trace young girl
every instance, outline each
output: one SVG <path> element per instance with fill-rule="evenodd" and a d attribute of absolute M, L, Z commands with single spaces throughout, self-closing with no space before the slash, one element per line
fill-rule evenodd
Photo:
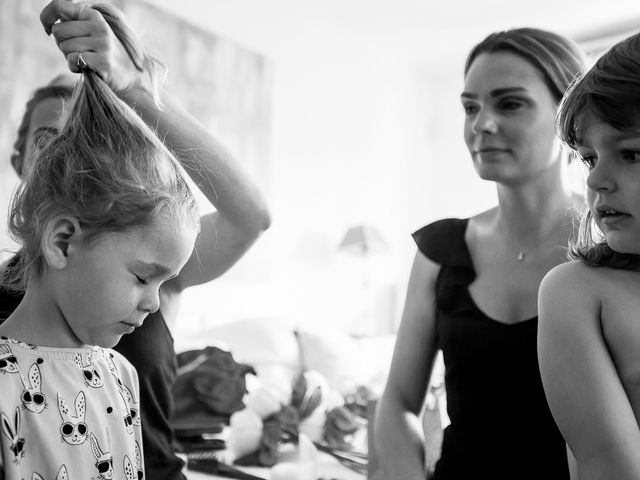
<path fill-rule="evenodd" d="M 146 316 L 159 308 L 159 286 L 179 273 L 191 254 L 199 227 L 197 206 L 177 161 L 131 109 L 123 104 L 99 76 L 86 68 L 68 117 L 59 135 L 39 151 L 13 201 L 10 217 L 11 234 L 23 245 L 19 259 L 4 272 L 3 281 L 12 289 L 25 290 L 24 298 L 11 316 L 0 326 L 0 406 L 2 479 L 140 479 L 144 475 L 141 423 L 131 417 L 139 402 L 137 373 L 124 357 L 110 349 L 124 335 L 143 325 Z"/>
<path fill-rule="evenodd" d="M 640 265 L 640 73 L 640 35 L 635 35 L 612 47 L 569 91 L 561 106 L 558 123 L 561 136 L 577 153 L 589 170 L 587 179 L 589 212 L 583 220 L 580 235 L 571 250 L 575 261 L 557 267 L 546 276 L 541 286 L 539 302 L 540 322 L 538 345 L 543 384 L 553 415 L 577 462 L 577 474 L 580 480 L 612 479 L 621 480 L 640 478 Z"/>

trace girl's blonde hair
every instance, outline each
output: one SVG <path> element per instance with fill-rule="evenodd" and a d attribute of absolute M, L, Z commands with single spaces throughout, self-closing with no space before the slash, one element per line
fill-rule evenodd
<path fill-rule="evenodd" d="M 22 246 L 18 261 L 3 272 L 3 284 L 11 290 L 24 290 L 29 281 L 42 273 L 45 265 L 41 246 L 43 233 L 49 221 L 61 215 L 73 216 L 78 220 L 89 240 L 107 232 L 120 232 L 164 222 L 176 229 L 186 225 L 197 226 L 199 217 L 196 201 L 185 179 L 185 174 L 178 161 L 135 112 L 120 100 L 97 74 L 87 71 L 76 87 L 68 116 L 59 134 L 38 153 L 25 180 L 13 197 L 9 220 L 10 233 Z"/>

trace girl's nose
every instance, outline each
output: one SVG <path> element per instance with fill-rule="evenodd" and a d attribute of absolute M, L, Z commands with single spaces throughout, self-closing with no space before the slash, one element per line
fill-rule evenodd
<path fill-rule="evenodd" d="M 589 171 L 586 182 L 589 189 L 596 192 L 605 192 L 614 190 L 616 187 L 616 183 L 610 163 L 612 162 L 605 158 L 599 158 L 594 167 Z"/>
<path fill-rule="evenodd" d="M 150 289 L 149 290 L 141 301 L 139 306 L 139 310 L 149 313 L 156 312 L 159 308 L 159 289 Z"/>

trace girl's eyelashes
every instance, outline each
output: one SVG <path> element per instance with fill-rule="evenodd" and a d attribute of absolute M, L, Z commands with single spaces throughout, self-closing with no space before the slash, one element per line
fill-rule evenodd
<path fill-rule="evenodd" d="M 138 275 L 134 274 L 134 275 L 139 283 L 145 285 L 147 284 L 148 281 L 149 280 Z"/>
<path fill-rule="evenodd" d="M 592 155 L 582 155 L 578 153 L 578 156 L 581 162 L 590 170 L 594 168 L 596 164 L 596 157 Z"/>

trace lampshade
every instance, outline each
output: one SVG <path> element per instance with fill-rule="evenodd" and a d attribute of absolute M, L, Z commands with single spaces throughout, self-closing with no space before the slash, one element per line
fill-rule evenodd
<path fill-rule="evenodd" d="M 389 249 L 388 245 L 377 228 L 369 225 L 357 225 L 348 229 L 339 245 L 338 249 L 346 252 L 366 254 L 374 252 L 381 252 Z"/>

